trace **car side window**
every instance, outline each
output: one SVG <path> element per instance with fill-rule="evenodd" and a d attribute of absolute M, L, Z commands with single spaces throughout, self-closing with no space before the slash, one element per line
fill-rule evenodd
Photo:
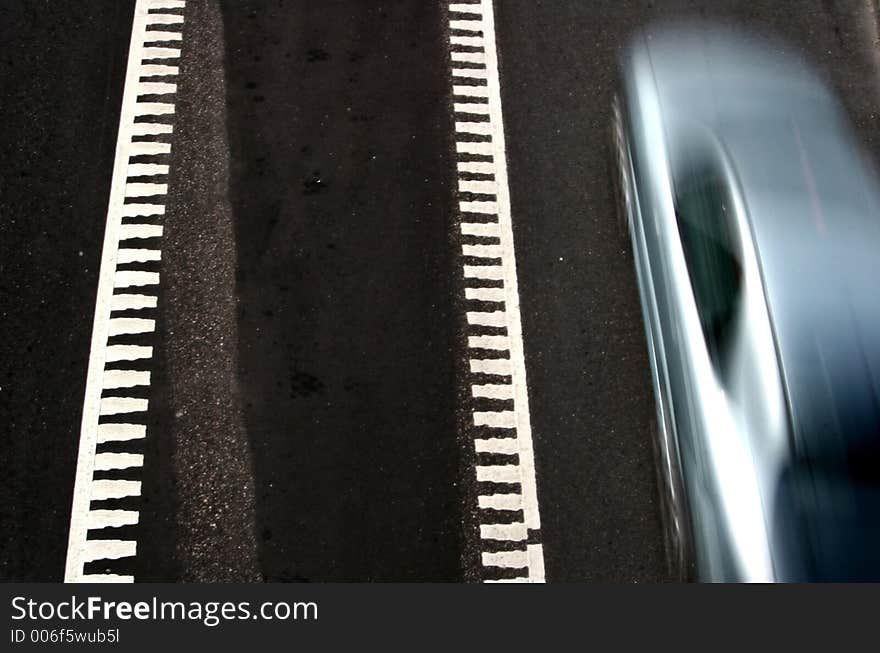
<path fill-rule="evenodd" d="M 730 347 L 734 323 L 740 304 L 742 285 L 742 270 L 740 249 L 730 195 L 717 166 L 704 159 L 690 158 L 685 166 L 675 176 L 675 205 L 677 222 L 696 305 L 706 345 L 713 363 L 719 371 L 723 370 Z"/>

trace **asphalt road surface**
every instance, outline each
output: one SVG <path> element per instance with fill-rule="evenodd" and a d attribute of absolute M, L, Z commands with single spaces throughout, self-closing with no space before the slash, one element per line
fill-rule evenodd
<path fill-rule="evenodd" d="M 86 563 L 88 573 L 129 574 L 139 581 L 479 581 L 486 578 L 483 497 L 487 483 L 476 479 L 474 466 L 504 463 L 509 454 L 477 454 L 472 439 L 468 301 L 462 263 L 460 199 L 457 189 L 456 121 L 451 80 L 449 5 L 440 2 L 339 0 L 214 2 L 187 0 L 182 23 L 164 216 L 141 220 L 162 227 L 161 259 L 146 267 L 161 276 L 154 330 L 137 342 L 153 347 L 150 384 L 131 395 L 149 399 L 137 497 L 126 504 L 139 513 L 138 523 L 100 529 L 137 543 L 137 554 Z M 495 3 L 495 28 L 528 399 L 540 525 L 497 553 L 540 543 L 547 582 L 655 582 L 668 580 L 651 443 L 654 407 L 631 255 L 614 222 L 606 135 L 617 55 L 630 33 L 653 20 L 675 16 L 721 17 L 780 34 L 817 64 L 839 90 L 869 154 L 879 156 L 877 16 L 868 0 L 539 0 Z M 0 580 L 60 581 L 64 576 L 99 276 L 135 3 L 107 0 L 74 4 L 33 0 L 0 7 L 0 425 Z M 522 510 L 489 511 L 500 525 L 522 520 Z M 129 478 L 111 469 L 102 480 Z M 495 567 L 498 579 L 516 575 Z"/>

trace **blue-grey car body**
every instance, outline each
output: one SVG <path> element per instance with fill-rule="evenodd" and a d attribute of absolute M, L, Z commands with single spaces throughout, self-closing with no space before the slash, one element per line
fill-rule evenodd
<path fill-rule="evenodd" d="M 616 105 L 618 162 L 626 200 L 622 202 L 632 243 L 657 401 L 661 468 L 670 509 L 668 517 L 679 564 L 690 558 L 696 579 L 721 581 L 856 580 L 880 578 L 880 444 L 880 294 L 875 274 L 880 268 L 880 195 L 873 168 L 861 150 L 841 106 L 822 78 L 779 43 L 760 40 L 726 28 L 679 25 L 646 30 L 635 39 L 623 60 L 621 91 Z"/>

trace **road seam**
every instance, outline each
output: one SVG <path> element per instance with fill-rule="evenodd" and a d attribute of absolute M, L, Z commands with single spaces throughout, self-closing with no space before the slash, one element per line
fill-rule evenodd
<path fill-rule="evenodd" d="M 138 524 L 143 461 L 142 446 L 147 434 L 148 395 L 153 347 L 145 343 L 155 331 L 162 235 L 171 133 L 182 32 L 184 0 L 136 0 L 98 284 L 75 479 L 64 582 L 134 582 L 133 575 L 117 573 L 118 567 L 107 562 L 135 557 L 138 545 L 129 528 Z"/>
<path fill-rule="evenodd" d="M 507 172 L 506 155 L 492 0 L 471 0 L 449 4 L 451 79 L 455 120 L 459 210 L 465 292 L 472 402 L 470 427 L 475 449 L 481 559 L 484 582 L 545 582 L 545 576 L 526 377 Z"/>

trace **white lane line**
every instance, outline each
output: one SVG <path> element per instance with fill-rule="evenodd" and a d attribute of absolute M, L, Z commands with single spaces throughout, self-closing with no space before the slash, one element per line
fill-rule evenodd
<path fill-rule="evenodd" d="M 468 311 L 466 315 L 468 323 L 473 326 L 505 327 L 508 321 L 506 311 L 481 312 L 475 311 Z"/>
<path fill-rule="evenodd" d="M 143 464 L 143 455 L 139 454 L 117 453 L 101 453 L 96 455 L 95 466 L 95 471 L 102 471 L 122 469 L 133 467 L 141 467 Z"/>
<path fill-rule="evenodd" d="M 478 336 L 468 336 L 468 346 L 471 348 L 478 348 L 494 350 L 509 350 L 510 345 L 507 336 L 485 335 Z"/>
<path fill-rule="evenodd" d="M 110 362 L 129 361 L 143 359 L 148 359 L 152 357 L 152 347 L 139 345 L 113 345 L 107 347 L 105 356 L 106 362 Z M 122 307 L 114 308 L 111 310 L 127 310 L 131 307 L 123 305 Z M 155 302 L 151 307 L 155 308 Z M 114 299 L 119 296 L 114 296 Z"/>
<path fill-rule="evenodd" d="M 142 424 L 116 423 L 106 423 L 98 426 L 97 435 L 97 443 L 115 442 L 119 442 L 142 439 L 146 438 L 146 426 Z"/>
<path fill-rule="evenodd" d="M 522 509 L 523 505 L 521 494 L 515 493 L 481 495 L 478 499 L 480 509 L 488 509 L 502 511 L 518 511 Z"/>
<path fill-rule="evenodd" d="M 478 439 L 474 441 L 475 449 L 478 453 L 486 453 L 512 455 L 517 453 L 519 445 L 516 438 L 490 438 L 486 439 Z"/>
<path fill-rule="evenodd" d="M 522 522 L 498 525 L 487 512 L 480 526 L 484 580 L 512 580 L 498 578 L 497 568 L 524 569 L 513 581 L 544 582 L 543 550 L 540 542 L 540 520 L 536 482 L 513 235 L 493 7 L 493 0 L 469 3 L 449 3 L 450 78 L 454 104 L 459 193 L 485 195 L 491 199 L 459 198 L 463 260 L 483 259 L 493 265 L 463 265 L 466 301 L 503 303 L 504 310 L 486 311 L 473 304 L 466 313 L 469 349 L 508 352 L 509 358 L 470 358 L 471 373 L 510 377 L 510 383 L 478 383 L 470 386 L 474 402 L 472 413 L 476 460 L 488 463 L 486 456 L 515 455 L 515 464 L 476 464 L 477 482 L 518 485 L 518 493 L 479 496 L 480 510 L 522 510 Z M 491 543 L 503 540 L 521 543 L 520 550 L 498 550 Z M 485 437 L 485 428 L 506 430 L 512 437 Z M 497 242 L 473 242 L 473 238 L 497 238 Z M 464 52 L 465 46 L 483 47 L 480 52 Z M 467 115 L 488 116 L 488 121 L 480 121 Z M 487 328 L 504 328 L 502 333 L 487 332 Z M 491 406 L 490 401 L 503 401 L 507 404 Z M 477 173 L 485 177 L 477 179 L 466 177 Z"/>
<path fill-rule="evenodd" d="M 104 560 L 132 558 L 137 552 L 137 541 L 89 538 L 89 531 L 138 524 L 139 510 L 116 508 L 115 501 L 137 499 L 141 493 L 141 482 L 135 478 L 142 472 L 143 454 L 98 451 L 98 445 L 144 440 L 148 435 L 145 422 L 150 400 L 144 397 L 103 396 L 104 392 L 131 393 L 133 388 L 149 388 L 153 347 L 129 341 L 155 332 L 154 312 L 158 305 L 156 289 L 160 273 L 146 270 L 117 270 L 117 265 L 161 261 L 161 249 L 153 243 L 146 248 L 130 241 L 161 238 L 164 230 L 160 224 L 123 224 L 123 218 L 165 215 L 165 204 L 126 201 L 126 198 L 155 197 L 167 194 L 167 182 L 159 177 L 168 175 L 169 143 L 158 140 L 173 133 L 174 96 L 177 86 L 173 79 L 179 72 L 178 66 L 143 62 L 150 59 L 179 59 L 180 47 L 153 47 L 146 44 L 164 41 L 182 42 L 182 33 L 171 28 L 147 30 L 148 25 L 180 25 L 185 17 L 162 12 L 185 7 L 183 0 L 136 0 L 108 206 L 92 333 L 91 347 L 84 399 L 65 570 L 65 582 L 133 582 L 132 574 L 89 574 L 87 564 Z M 106 369 L 107 364 L 136 361 L 140 369 Z M 94 479 L 94 472 L 112 470 L 126 478 Z M 131 292 L 114 294 L 114 288 L 151 287 L 148 293 Z M 162 102 L 138 102 L 138 96 L 165 95 Z M 130 159 L 144 154 L 160 158 L 148 163 Z M 142 317 L 118 316 L 119 311 L 137 311 Z M 110 502 L 99 509 L 91 510 L 92 501 Z M 108 338 L 119 338 L 110 346 Z"/>
<path fill-rule="evenodd" d="M 521 523 L 512 523 L 510 524 L 488 524 L 480 525 L 480 538 L 485 539 L 515 541 L 525 541 L 528 537 L 528 533 L 525 524 Z"/>
<path fill-rule="evenodd" d="M 459 192 L 465 192 L 496 195 L 497 191 L 497 185 L 494 180 L 459 180 Z"/>
<path fill-rule="evenodd" d="M 139 514 L 137 511 L 125 510 L 90 510 L 87 522 L 90 530 L 94 530 L 106 528 L 119 527 L 137 524 L 139 521 Z"/>
<path fill-rule="evenodd" d="M 487 288 L 480 287 L 476 288 L 466 288 L 466 299 L 478 301 L 497 302 L 503 302 L 506 298 L 506 294 L 503 288 Z"/>
<path fill-rule="evenodd" d="M 465 244 L 462 247 L 462 252 L 464 256 L 467 256 L 479 258 L 487 258 L 491 259 L 502 258 L 503 253 L 503 249 L 500 244 L 492 244 L 488 245 L 480 244 L 477 245 Z"/>
<path fill-rule="evenodd" d="M 464 268 L 464 276 L 468 278 L 487 280 L 503 280 L 505 273 L 503 266 L 497 265 L 476 266 L 466 265 Z"/>
<path fill-rule="evenodd" d="M 514 399 L 514 389 L 512 385 L 506 384 L 476 384 L 472 386 L 472 394 L 474 398 L 484 398 L 502 400 L 509 400 Z"/>
<path fill-rule="evenodd" d="M 128 217 L 151 216 L 158 215 L 164 215 L 165 211 L 164 205 L 137 203 L 129 203 L 122 206 L 121 211 L 121 217 Z"/>
<path fill-rule="evenodd" d="M 510 359 L 472 359 L 469 361 L 471 373 L 476 374 L 485 374 L 507 376 L 511 376 L 512 372 L 512 367 Z"/>

